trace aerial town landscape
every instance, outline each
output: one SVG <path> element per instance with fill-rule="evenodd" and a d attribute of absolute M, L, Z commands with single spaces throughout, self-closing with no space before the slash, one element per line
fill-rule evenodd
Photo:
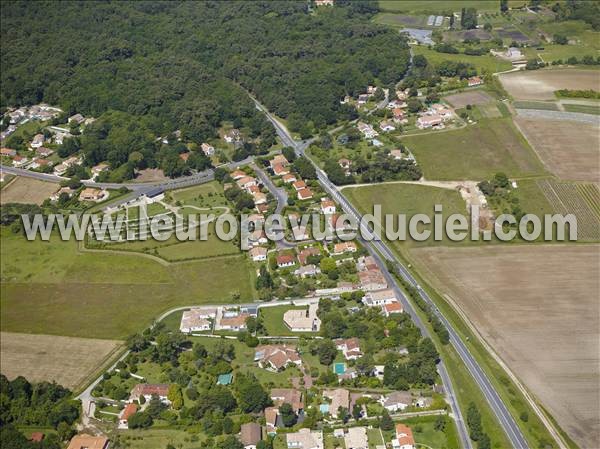
<path fill-rule="evenodd" d="M 0 443 L 1 449 L 600 449 L 600 2 L 563 0 L 41 1 L 4 0 L 0 6 Z"/>

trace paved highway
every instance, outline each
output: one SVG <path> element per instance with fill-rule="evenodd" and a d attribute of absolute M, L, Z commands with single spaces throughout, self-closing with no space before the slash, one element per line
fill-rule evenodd
<path fill-rule="evenodd" d="M 515 449 L 525 449 L 529 447 L 521 431 L 486 375 L 452 326 L 437 308 L 430 297 L 422 288 L 408 270 L 398 259 L 383 241 L 372 239 L 373 234 L 364 224 L 361 230 L 363 235 L 368 241 L 362 240 L 387 275 L 388 281 L 399 294 L 406 309 L 426 336 L 428 332 L 408 300 L 401 292 L 394 279 L 387 272 L 383 258 L 394 263 L 400 276 L 416 288 L 420 295 L 432 308 L 437 317 L 444 323 L 450 335 L 450 342 L 461 358 L 485 397 L 512 445 Z M 470 448 L 471 444 L 466 427 L 456 400 L 452 385 L 444 364 L 440 362 L 438 368 L 450 401 L 451 408 L 456 420 L 460 438 L 464 447 Z M 345 212 L 360 222 L 361 215 L 327 177 L 325 173 L 315 164 L 319 181 L 325 191 L 341 205 Z M 285 145 L 293 147 L 299 156 L 303 156 L 308 145 L 306 142 L 298 142 L 292 139 L 286 128 L 279 122 L 259 103 L 255 100 L 258 109 L 262 111 L 273 124 Z"/>

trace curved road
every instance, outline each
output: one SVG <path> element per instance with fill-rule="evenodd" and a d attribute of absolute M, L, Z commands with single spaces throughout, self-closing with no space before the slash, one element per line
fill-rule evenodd
<path fill-rule="evenodd" d="M 425 335 L 429 334 L 416 312 L 395 281 L 387 271 L 384 260 L 393 262 L 397 268 L 397 274 L 417 289 L 421 298 L 429 304 L 437 317 L 441 320 L 448 330 L 451 343 L 479 387 L 512 445 L 515 449 L 528 449 L 529 447 L 520 429 L 487 376 L 450 323 L 437 308 L 431 298 L 422 288 L 408 270 L 397 258 L 383 241 L 373 239 L 373 233 L 363 224 L 361 231 L 366 240 L 361 239 L 369 251 L 373 255 L 385 274 L 389 283 L 399 295 L 405 308 Z M 463 447 L 471 448 L 471 442 L 460 410 L 457 403 L 451 381 L 442 360 L 438 366 L 439 372 L 450 400 L 450 404 L 457 423 L 459 434 Z M 313 162 L 317 170 L 317 177 L 324 190 L 336 200 L 349 215 L 353 217 L 359 222 L 361 215 L 327 177 L 325 173 Z M 298 156 L 304 156 L 305 151 L 308 146 L 306 142 L 298 142 L 292 139 L 287 129 L 272 116 L 257 100 L 253 98 L 258 109 L 262 111 L 273 124 L 279 136 L 285 144 L 294 148 Z"/>

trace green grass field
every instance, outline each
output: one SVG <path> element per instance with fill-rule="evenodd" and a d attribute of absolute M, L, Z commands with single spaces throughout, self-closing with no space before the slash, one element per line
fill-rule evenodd
<path fill-rule="evenodd" d="M 511 177 L 520 177 L 543 174 L 544 171 L 540 161 L 508 117 L 484 120 L 459 130 L 403 138 L 403 143 L 411 149 L 424 173 L 425 178 L 429 180 L 482 180 L 491 178 L 495 173 L 502 171 Z"/>
<path fill-rule="evenodd" d="M 538 25 L 540 29 L 551 35 L 558 34 L 564 35 L 571 40 L 576 42 L 573 44 L 565 45 L 543 44 L 544 50 L 537 51 L 538 55 L 545 61 L 549 62 L 560 59 L 565 60 L 572 56 L 580 58 L 587 55 L 597 57 L 600 50 L 600 33 L 592 30 L 590 26 L 582 21 L 565 21 L 561 22 L 551 22 Z"/>
<path fill-rule="evenodd" d="M 527 109 L 544 110 L 557 111 L 559 110 L 558 105 L 554 102 L 532 101 L 524 100 L 514 101 L 513 106 L 518 109 Z"/>
<path fill-rule="evenodd" d="M 2 227 L 1 267 L 2 277 L 0 305 L 2 309 L 1 328 L 6 331 L 101 338 L 122 339 L 148 325 L 162 312 L 179 305 L 231 302 L 233 295 L 239 295 L 240 301 L 247 302 L 254 299 L 253 272 L 243 255 L 164 265 L 143 256 L 100 253 L 79 252 L 76 241 L 62 242 L 57 239 L 50 242 L 28 241 Z"/>
<path fill-rule="evenodd" d="M 440 53 L 424 46 L 412 46 L 415 55 L 422 55 L 426 57 L 429 62 L 435 65 L 440 63 L 445 60 L 466 62 L 471 64 L 476 68 L 479 73 L 488 72 L 494 73 L 511 69 L 512 65 L 510 62 L 504 61 L 488 54 L 480 56 L 467 55 L 461 54 L 454 54 Z"/>
<path fill-rule="evenodd" d="M 260 309 L 264 324 L 268 335 L 277 336 L 297 336 L 305 334 L 310 336 L 312 333 L 293 332 L 287 327 L 283 321 L 283 315 L 288 310 L 306 310 L 308 307 L 299 307 L 283 305 L 285 306 L 264 307 Z"/>
<path fill-rule="evenodd" d="M 223 194 L 223 187 L 216 181 L 170 192 L 169 198 L 172 198 L 172 202 L 181 202 L 182 204 L 200 207 L 211 207 L 219 205 L 223 205 L 226 201 Z"/>
<path fill-rule="evenodd" d="M 580 104 L 563 104 L 563 108 L 568 112 L 572 112 L 581 113 L 587 114 L 600 115 L 600 104 L 592 104 L 588 105 Z"/>
<path fill-rule="evenodd" d="M 443 0 L 430 0 L 426 1 L 414 0 L 379 0 L 379 7 L 384 11 L 395 12 L 439 14 L 450 11 L 459 11 L 464 7 L 473 7 L 478 9 L 478 11 L 499 11 L 498 1 L 492 0 L 454 0 L 450 2 Z M 522 0 L 510 0 L 511 6 L 521 5 L 526 2 Z"/>
<path fill-rule="evenodd" d="M 434 205 L 439 204 L 443 205 L 443 218 L 455 213 L 467 214 L 466 205 L 457 191 L 433 187 L 410 184 L 381 184 L 378 185 L 344 189 L 344 193 L 353 204 L 363 213 L 373 213 L 373 205 L 381 204 L 383 216 L 390 214 L 394 215 L 405 214 L 407 223 L 414 214 L 425 214 L 432 218 L 434 214 Z M 437 245 L 451 242 L 445 238 L 440 242 L 433 241 L 433 237 L 423 242 L 416 242 L 409 238 L 404 242 L 394 240 L 393 245 L 398 248 Z M 427 228 L 432 230 L 432 225 Z"/>
<path fill-rule="evenodd" d="M 129 449 L 163 449 L 170 444 L 179 449 L 190 449 L 197 448 L 206 437 L 203 433 L 187 433 L 186 431 L 174 429 L 165 429 L 151 428 L 149 429 L 140 429 L 121 431 L 118 432 L 119 441 Z"/>

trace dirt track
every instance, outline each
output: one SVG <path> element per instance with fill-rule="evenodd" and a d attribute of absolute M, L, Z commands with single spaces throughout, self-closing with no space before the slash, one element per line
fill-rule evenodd
<path fill-rule="evenodd" d="M 574 440 L 583 448 L 595 448 L 600 447 L 600 319 L 600 277 L 600 245 L 550 245 L 525 247 L 512 245 L 503 247 L 469 248 L 428 248 L 411 251 L 420 270 L 424 271 L 441 293 L 448 295 L 464 312 L 486 340 Z"/>

